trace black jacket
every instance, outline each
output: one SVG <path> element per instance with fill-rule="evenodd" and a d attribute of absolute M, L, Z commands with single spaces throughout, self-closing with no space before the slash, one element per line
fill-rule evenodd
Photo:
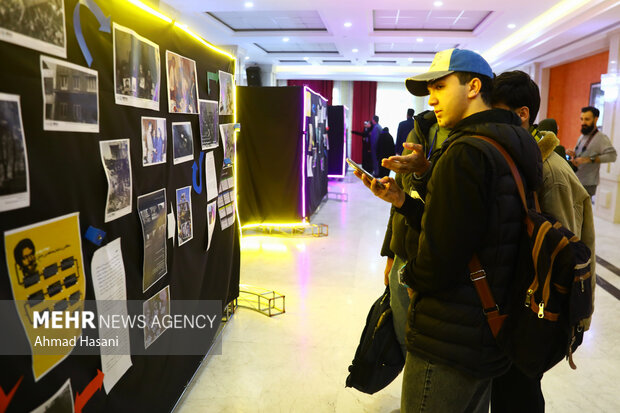
<path fill-rule="evenodd" d="M 508 151 L 521 172 L 527 191 L 536 189 L 542 181 L 542 161 L 538 147 L 527 131 L 520 126 L 520 121 L 514 113 L 503 110 L 489 110 L 472 115 L 457 124 L 442 147 L 442 153 L 434 166 L 428 185 L 417 257 L 408 263 L 404 274 L 405 280 L 415 293 L 408 317 L 407 349 L 428 359 L 453 366 L 480 378 L 489 378 L 503 373 L 509 366 L 509 361 L 496 344 L 483 314 L 479 298 L 469 277 L 467 266 L 473 254 L 477 253 L 484 268 L 492 291 L 501 308 L 506 298 L 516 265 L 518 242 L 522 229 L 523 210 L 516 187 L 508 166 L 496 149 L 486 142 L 472 138 L 471 135 L 482 135 L 494 139 Z M 408 198 L 400 211 L 413 218 L 419 211 L 419 206 Z"/>

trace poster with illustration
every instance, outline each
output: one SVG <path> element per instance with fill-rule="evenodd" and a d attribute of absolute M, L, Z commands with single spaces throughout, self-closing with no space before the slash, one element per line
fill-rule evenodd
<path fill-rule="evenodd" d="M 170 113 L 183 113 L 198 114 L 198 97 L 196 67 L 196 61 L 166 50 L 166 63 L 168 91 L 168 105 Z"/>
<path fill-rule="evenodd" d="M 161 69 L 159 46 L 128 28 L 121 26 L 113 22 L 114 64 L 115 103 L 118 104 L 159 111 L 160 107 L 159 97 L 160 93 Z"/>
<path fill-rule="evenodd" d="M 223 124 L 219 125 L 222 141 L 224 156 L 225 159 L 229 159 L 233 164 L 235 160 L 235 124 L 230 123 L 228 124 Z"/>
<path fill-rule="evenodd" d="M 141 122 L 142 161 L 142 166 L 148 166 L 166 163 L 167 141 L 166 118 L 146 117 L 142 117 Z"/>
<path fill-rule="evenodd" d="M 132 180 L 129 139 L 122 139 L 120 140 L 100 141 L 101 160 L 105 171 L 108 183 L 108 191 L 105 212 L 105 223 L 131 213 L 132 207 Z"/>
<path fill-rule="evenodd" d="M 219 111 L 219 115 L 232 115 L 234 111 L 234 79 L 232 74 L 225 72 L 220 70 L 218 73 L 219 77 L 220 92 Z"/>
<path fill-rule="evenodd" d="M 0 158 L 0 212 L 26 207 L 30 204 L 29 172 L 25 138 L 20 105 L 20 96 L 16 95 L 0 93 L 0 148 L 2 148 Z"/>
<path fill-rule="evenodd" d="M 67 357 L 73 349 L 73 345 L 54 345 L 52 339 L 60 339 L 59 343 L 66 339 L 81 335 L 81 327 L 70 326 L 74 328 L 34 328 L 34 312 L 39 314 L 49 311 L 82 311 L 86 286 L 78 212 L 4 232 L 5 251 L 8 273 L 18 315 L 28 340 L 32 356 L 32 368 L 35 381 L 37 381 Z"/>
<path fill-rule="evenodd" d="M 166 316 L 170 316 L 170 291 L 169 286 L 166 286 L 146 301 L 143 304 L 143 314 L 146 320 L 144 328 L 144 344 L 145 350 L 163 334 L 168 327 L 165 323 L 158 322 L 154 322 L 154 319 L 162 320 Z"/>
<path fill-rule="evenodd" d="M 192 126 L 190 122 L 172 122 L 173 158 L 173 162 L 175 165 L 181 163 L 193 160 L 193 137 Z"/>
<path fill-rule="evenodd" d="M 176 220 L 177 224 L 178 244 L 180 246 L 193 238 L 192 204 L 191 203 L 191 187 L 187 186 L 176 190 L 177 215 Z"/>
<path fill-rule="evenodd" d="M 218 102 L 206 100 L 199 100 L 200 107 L 199 122 L 200 128 L 201 146 L 202 150 L 205 150 L 217 147 L 218 145 Z"/>
<path fill-rule="evenodd" d="M 147 290 L 167 273 L 167 259 L 166 228 L 167 222 L 166 193 L 164 188 L 150 193 L 139 196 L 137 200 L 137 207 L 143 233 L 144 252 L 143 271 L 143 293 Z"/>

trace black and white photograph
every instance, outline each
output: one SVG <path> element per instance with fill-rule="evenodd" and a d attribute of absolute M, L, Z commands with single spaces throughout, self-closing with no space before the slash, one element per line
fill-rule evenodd
<path fill-rule="evenodd" d="M 234 173 L 232 165 L 228 164 L 223 167 L 218 191 L 219 193 L 217 203 L 221 227 L 221 231 L 231 226 L 234 222 L 234 202 L 235 198 L 234 191 Z"/>
<path fill-rule="evenodd" d="M 115 103 L 119 104 L 154 110 L 160 110 L 161 65 L 158 45 L 139 35 L 134 31 L 114 23 L 113 27 L 114 49 L 114 65 Z"/>
<path fill-rule="evenodd" d="M 190 185 L 176 190 L 177 227 L 178 245 L 180 246 L 193 238 L 193 223 L 192 216 L 191 193 L 191 189 Z"/>
<path fill-rule="evenodd" d="M 219 103 L 219 115 L 232 115 L 234 111 L 234 82 L 233 75 L 229 73 L 220 70 L 219 73 L 220 98 Z"/>
<path fill-rule="evenodd" d="M 32 413 L 74 413 L 74 403 L 72 389 L 69 378 L 63 385 L 51 398 L 35 409 L 30 412 Z"/>
<path fill-rule="evenodd" d="M 120 217 L 131 213 L 132 207 L 132 180 L 129 139 L 114 140 L 100 141 L 100 146 L 101 158 L 108 182 L 108 191 L 105 212 L 105 222 L 109 222 Z"/>
<path fill-rule="evenodd" d="M 145 316 L 144 339 L 144 346 L 146 350 L 167 328 L 166 323 L 162 323 L 162 318 L 165 316 L 170 316 L 170 293 L 169 286 L 167 286 L 143 303 L 143 315 Z M 158 321 L 154 322 L 157 317 Z"/>
<path fill-rule="evenodd" d="M 200 109 L 199 118 L 201 145 L 202 150 L 214 148 L 218 146 L 218 101 L 203 100 L 199 100 L 199 107 Z"/>
<path fill-rule="evenodd" d="M 167 256 L 166 233 L 167 222 L 166 193 L 164 188 L 150 193 L 139 196 L 137 200 L 137 208 L 142 227 L 144 247 L 143 276 L 143 292 L 147 291 L 154 284 L 167 273 Z"/>
<path fill-rule="evenodd" d="M 0 5 L 0 40 L 60 57 L 66 58 L 66 38 L 64 1 L 60 0 L 1 0 Z"/>
<path fill-rule="evenodd" d="M 229 160 L 234 163 L 235 155 L 235 124 L 219 124 L 222 140 L 223 150 L 224 154 L 224 158 Z"/>
<path fill-rule="evenodd" d="M 99 133 L 98 71 L 46 56 L 40 56 L 43 97 L 43 111 L 44 117 L 43 128 L 47 131 L 56 131 L 79 132 Z"/>
<path fill-rule="evenodd" d="M 21 115 L 20 96 L 16 95 L 0 93 L 0 212 L 26 207 L 30 205 L 29 172 L 25 137 Z"/>
<path fill-rule="evenodd" d="M 196 65 L 195 61 L 166 50 L 166 66 L 168 90 L 168 104 L 170 113 L 185 113 L 198 114 L 198 97 L 197 80 Z"/>
<path fill-rule="evenodd" d="M 174 154 L 174 165 L 193 160 L 193 137 L 191 123 L 189 122 L 173 122 L 172 125 L 173 150 Z"/>
<path fill-rule="evenodd" d="M 148 166 L 166 163 L 167 143 L 167 139 L 166 118 L 141 117 L 141 122 L 142 163 L 143 166 Z"/>

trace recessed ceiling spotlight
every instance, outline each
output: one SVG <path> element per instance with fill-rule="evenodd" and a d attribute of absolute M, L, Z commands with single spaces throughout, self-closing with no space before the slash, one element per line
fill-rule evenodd
<path fill-rule="evenodd" d="M 507 28 L 512 29 L 516 28 L 516 24 L 511 23 L 507 25 Z"/>
<path fill-rule="evenodd" d="M 251 58 L 249 56 L 245 56 L 245 60 L 249 60 Z"/>
<path fill-rule="evenodd" d="M 424 39 L 419 37 L 415 40 L 419 43 L 420 43 L 424 41 Z"/>
<path fill-rule="evenodd" d="M 443 4 L 443 2 L 441 1 L 436 1 L 432 4 L 436 7 L 441 7 Z"/>
<path fill-rule="evenodd" d="M 408 58 L 409 63 L 410 62 L 413 62 L 414 59 L 412 58 Z"/>
<path fill-rule="evenodd" d="M 343 26 L 348 28 L 352 26 L 352 23 L 350 22 L 346 22 L 343 24 L 345 25 Z"/>
<path fill-rule="evenodd" d="M 352 49 L 353 54 L 354 53 L 358 53 L 356 52 L 360 51 L 356 48 Z"/>
<path fill-rule="evenodd" d="M 254 3 L 250 1 L 246 1 L 248 2 L 245 2 L 244 6 L 247 8 L 252 8 L 254 5 Z"/>
<path fill-rule="evenodd" d="M 287 37 L 283 37 L 285 38 L 282 38 L 283 43 L 284 42 L 288 42 L 290 39 Z"/>
<path fill-rule="evenodd" d="M 309 57 L 304 57 L 303 60 L 308 61 L 309 59 Z"/>

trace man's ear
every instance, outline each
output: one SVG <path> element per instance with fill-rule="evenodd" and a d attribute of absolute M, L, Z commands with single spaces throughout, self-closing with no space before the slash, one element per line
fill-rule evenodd
<path fill-rule="evenodd" d="M 468 97 L 471 98 L 475 98 L 480 92 L 482 85 L 482 83 L 480 79 L 476 77 L 474 77 L 468 84 L 468 89 L 469 87 L 468 93 Z"/>
<path fill-rule="evenodd" d="M 530 114 L 529 109 L 527 106 L 523 106 L 515 110 L 516 114 L 520 117 L 522 124 L 529 123 Z"/>

